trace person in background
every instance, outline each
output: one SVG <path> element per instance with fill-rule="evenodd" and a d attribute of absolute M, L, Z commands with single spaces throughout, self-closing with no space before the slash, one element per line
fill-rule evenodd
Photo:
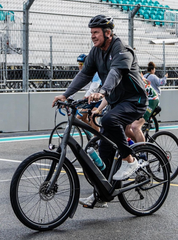
<path fill-rule="evenodd" d="M 77 118 L 80 119 L 86 123 L 92 126 L 95 130 L 99 131 L 100 129 L 99 127 L 94 124 L 92 118 L 88 119 L 88 115 L 87 110 L 95 111 L 101 103 L 102 100 L 96 101 L 98 102 L 88 104 L 85 108 L 80 111 L 82 112 L 83 110 L 82 116 L 77 115 Z M 84 97 L 85 98 L 86 98 L 91 94 L 98 91 L 100 86 L 101 86 L 101 79 L 99 77 L 97 72 L 96 72 L 91 82 L 86 85 L 83 89 L 86 91 Z M 88 56 L 84 54 L 80 54 L 77 58 L 78 65 L 79 67 L 79 71 L 81 71 L 83 67 L 85 61 L 87 57 Z"/>
<path fill-rule="evenodd" d="M 143 117 L 138 120 L 134 121 L 132 124 L 128 125 L 127 126 L 125 132 L 127 137 L 131 138 L 134 142 L 145 142 L 145 138 L 143 133 L 142 131 L 142 127 L 146 120 L 147 122 L 155 109 L 159 104 L 159 98 L 158 94 L 155 89 L 151 86 L 151 82 L 148 80 L 144 78 L 143 74 L 141 74 L 142 76 L 142 78 L 145 84 L 145 87 L 147 94 L 149 102 L 149 104 Z"/>
<path fill-rule="evenodd" d="M 161 93 L 160 86 L 164 86 L 165 85 L 167 81 L 168 74 L 167 72 L 163 78 L 158 78 L 155 74 L 156 69 L 156 65 L 152 62 L 149 62 L 148 65 L 147 69 L 147 73 L 144 75 L 144 79 L 145 78 L 151 82 L 151 86 L 155 89 L 159 96 Z"/>

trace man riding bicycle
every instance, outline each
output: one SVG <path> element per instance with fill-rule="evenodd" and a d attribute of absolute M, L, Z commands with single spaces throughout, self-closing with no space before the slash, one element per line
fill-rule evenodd
<path fill-rule="evenodd" d="M 97 72 L 102 82 L 102 87 L 98 93 L 92 93 L 88 98 L 88 104 L 92 101 L 97 101 L 102 98 L 105 98 L 111 109 L 102 119 L 102 127 L 103 125 L 102 133 L 113 141 L 118 147 L 123 161 L 120 169 L 114 174 L 113 179 L 116 180 L 122 180 L 127 178 L 138 169 L 139 165 L 136 159 L 133 158 L 132 154 L 132 150 L 128 145 L 125 134 L 125 129 L 127 125 L 142 117 L 145 112 L 147 103 L 147 97 L 143 81 L 139 72 L 139 68 L 136 56 L 132 48 L 121 41 L 122 40 L 113 34 L 114 24 L 112 17 L 107 17 L 103 15 L 97 15 L 91 19 L 88 26 L 91 28 L 91 38 L 94 45 L 86 59 L 83 69 L 79 72 L 63 95 L 57 96 L 53 100 L 52 107 L 57 100 L 65 101 L 70 96 L 82 88 L 91 81 L 95 73 Z M 107 179 L 113 157 L 113 149 L 103 141 L 100 141 L 99 151 L 101 159 L 106 163 L 106 168 L 103 172 Z M 83 201 L 86 204 L 91 204 L 91 201 L 95 201 L 93 195 Z"/>

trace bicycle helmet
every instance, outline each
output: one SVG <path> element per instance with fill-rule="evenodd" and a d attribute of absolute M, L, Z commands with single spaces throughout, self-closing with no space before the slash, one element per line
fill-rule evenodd
<path fill-rule="evenodd" d="M 77 58 L 77 62 L 83 62 L 84 63 L 87 56 L 88 55 L 82 54 L 80 54 Z"/>
<path fill-rule="evenodd" d="M 89 28 L 94 28 L 98 27 L 104 29 L 104 28 L 108 28 L 113 29 L 114 27 L 114 25 L 113 18 L 109 17 L 107 17 L 104 15 L 98 15 L 94 17 L 90 20 L 90 21 L 88 25 Z"/>

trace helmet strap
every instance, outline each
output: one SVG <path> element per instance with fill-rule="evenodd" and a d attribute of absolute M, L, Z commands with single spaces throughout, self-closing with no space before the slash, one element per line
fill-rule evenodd
<path fill-rule="evenodd" d="M 102 28 L 104 39 L 104 41 L 101 47 L 102 49 L 105 45 L 108 38 L 109 40 L 109 38 L 105 36 L 105 32 L 103 28 Z"/>

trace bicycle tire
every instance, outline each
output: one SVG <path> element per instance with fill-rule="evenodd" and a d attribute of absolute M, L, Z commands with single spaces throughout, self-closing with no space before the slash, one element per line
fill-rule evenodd
<path fill-rule="evenodd" d="M 61 140 L 63 136 L 64 131 L 68 122 L 66 121 L 59 123 L 52 131 L 49 138 L 49 148 L 50 150 L 54 150 L 57 149 L 61 142 Z M 83 138 L 82 133 L 79 127 L 75 126 L 73 126 L 71 130 L 71 136 L 78 142 L 81 147 L 83 147 Z M 75 156 L 69 146 L 67 146 L 66 158 L 67 157 L 73 163 L 77 160 Z"/>
<path fill-rule="evenodd" d="M 151 117 L 151 118 L 153 122 L 155 132 L 158 132 L 159 130 L 159 124 L 157 118 L 154 116 Z"/>
<path fill-rule="evenodd" d="M 166 199 L 167 195 L 168 195 L 170 183 L 170 179 L 168 163 L 167 159 L 161 150 L 157 147 L 151 144 L 146 143 L 143 145 L 133 145 L 133 149 L 135 153 L 137 158 L 139 159 L 139 155 L 144 152 L 147 153 L 148 158 L 145 162 L 149 163 L 149 168 L 152 171 L 148 173 L 146 167 L 141 168 L 135 173 L 127 180 L 121 182 L 121 187 L 127 186 L 136 182 L 142 181 L 147 178 L 150 179 L 150 182 L 140 187 L 135 188 L 122 193 L 118 197 L 122 206 L 130 213 L 137 216 L 142 216 L 149 215 L 157 211 L 162 205 Z M 156 166 L 159 164 L 160 166 L 160 170 L 159 172 Z M 160 180 L 157 183 L 155 176 Z M 148 178 L 149 174 L 151 176 Z M 154 159 L 154 161 L 151 160 Z M 154 173 L 154 175 L 151 174 Z M 130 180 L 133 179 L 133 181 Z"/>
<path fill-rule="evenodd" d="M 178 174 L 178 157 L 177 159 L 178 153 L 178 139 L 173 133 L 166 131 L 161 131 L 156 133 L 150 138 L 149 142 L 150 142 L 156 145 L 162 149 L 166 155 L 167 158 L 170 164 L 170 177 L 171 181 L 176 178 L 176 177 Z"/>
<path fill-rule="evenodd" d="M 155 116 L 153 116 L 147 121 L 149 122 L 145 122 L 145 123 L 142 127 L 142 131 L 145 135 L 146 141 L 147 139 L 148 130 L 152 129 L 155 133 L 159 131 L 159 124 Z"/>
<path fill-rule="evenodd" d="M 25 160 L 21 163 L 15 172 L 11 182 L 10 191 L 10 198 L 12 207 L 18 219 L 26 226 L 32 229 L 41 231 L 50 230 L 62 224 L 71 214 L 76 204 L 78 204 L 80 188 L 78 176 L 74 167 L 71 162 L 67 159 L 65 159 L 61 172 L 52 191 L 48 194 L 45 192 L 57 165 L 59 160 L 59 153 L 49 152 L 44 151 L 42 152 L 36 153 L 30 156 Z"/>

